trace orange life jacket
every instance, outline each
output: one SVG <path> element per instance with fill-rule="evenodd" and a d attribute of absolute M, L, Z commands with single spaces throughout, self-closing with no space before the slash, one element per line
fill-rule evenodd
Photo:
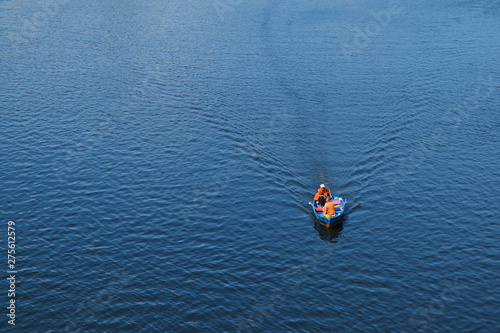
<path fill-rule="evenodd" d="M 316 193 L 314 199 L 315 201 L 319 200 L 319 197 L 322 196 L 326 196 L 331 197 L 331 195 L 330 191 L 326 188 L 319 188 Z"/>
<path fill-rule="evenodd" d="M 335 209 L 333 201 L 327 201 L 323 209 L 324 214 L 327 215 L 335 215 Z"/>

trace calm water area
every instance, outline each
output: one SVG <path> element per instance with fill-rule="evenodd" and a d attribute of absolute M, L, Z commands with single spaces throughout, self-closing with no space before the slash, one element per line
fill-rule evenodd
<path fill-rule="evenodd" d="M 3 260 L 0 264 L 3 279 L 0 331 L 37 332 L 434 332 L 500 332 L 500 219 L 500 2 L 492 0 L 474 1 L 263 0 L 145 1 L 0 0 L 0 202 Z M 319 225 L 308 205 L 321 182 L 348 201 L 342 226 L 328 229 Z M 8 267 L 8 220 L 15 223 L 15 267 Z M 15 270 L 15 297 L 8 295 L 10 270 Z M 6 308 L 15 300 L 15 327 Z"/>

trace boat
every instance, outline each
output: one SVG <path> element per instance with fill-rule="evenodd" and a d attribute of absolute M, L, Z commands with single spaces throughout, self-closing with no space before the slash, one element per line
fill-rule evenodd
<path fill-rule="evenodd" d="M 342 217 L 345 211 L 345 205 L 348 203 L 342 197 L 334 196 L 332 200 L 333 200 L 336 212 L 336 215 L 325 216 L 323 213 L 323 207 L 318 207 L 317 202 L 309 203 L 312 207 L 313 211 L 315 215 L 322 225 L 329 227 L 333 227 L 342 224 Z"/>

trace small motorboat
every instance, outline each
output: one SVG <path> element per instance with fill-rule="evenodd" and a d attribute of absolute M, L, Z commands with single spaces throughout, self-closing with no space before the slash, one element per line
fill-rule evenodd
<path fill-rule="evenodd" d="M 342 220 L 341 219 L 345 211 L 345 206 L 347 202 L 341 197 L 334 196 L 333 199 L 334 206 L 336 211 L 335 215 L 323 215 L 323 207 L 319 207 L 317 202 L 309 203 L 312 207 L 314 213 L 320 222 L 322 224 L 328 227 L 332 227 L 341 224 Z"/>

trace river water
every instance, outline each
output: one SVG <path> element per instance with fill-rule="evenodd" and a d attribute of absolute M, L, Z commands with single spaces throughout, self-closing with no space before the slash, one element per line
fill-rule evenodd
<path fill-rule="evenodd" d="M 369 1 L 365 0 L 315 1 L 133 1 L 0 0 L 0 182 L 0 207 L 4 227 L 12 219 L 16 229 L 16 328 L 28 332 L 500 332 L 499 217 L 500 4 L 496 1 Z M 308 204 L 321 182 L 348 201 L 346 215 L 340 228 L 326 229 L 317 224 Z M 2 327 L 11 326 L 4 310 Z M 4 308 L 9 304 L 5 282 Z"/>

